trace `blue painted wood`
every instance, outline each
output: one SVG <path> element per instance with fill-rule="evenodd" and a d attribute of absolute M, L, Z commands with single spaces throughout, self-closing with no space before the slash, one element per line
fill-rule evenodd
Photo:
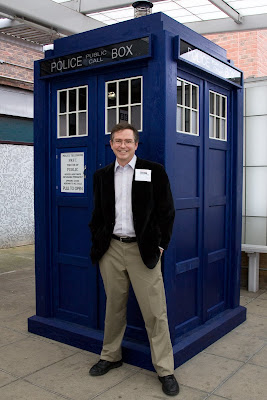
<path fill-rule="evenodd" d="M 144 60 L 135 60 L 84 71 L 63 73 L 59 76 L 39 78 L 39 62 L 35 63 L 35 174 L 37 315 L 29 319 L 29 331 L 98 353 L 102 346 L 105 310 L 105 294 L 98 267 L 92 266 L 89 255 L 90 247 L 90 234 L 87 224 L 90 219 L 93 206 L 92 180 L 94 171 L 115 159 L 109 145 L 109 135 L 105 135 L 105 82 L 143 75 L 143 128 L 137 153 L 141 157 L 162 163 L 168 174 L 174 198 L 176 213 L 173 234 L 168 250 L 164 254 L 162 266 L 168 309 L 169 326 L 175 357 L 175 365 L 178 366 L 245 320 L 245 309 L 239 306 L 239 268 L 241 248 L 242 148 L 242 88 L 182 60 L 175 60 L 175 44 L 178 37 L 190 43 L 214 57 L 226 62 L 226 51 L 168 17 L 160 13 L 73 36 L 56 41 L 54 51 L 47 53 L 48 57 L 58 57 L 87 49 L 94 48 L 143 36 L 151 35 L 151 57 Z M 57 90 L 88 84 L 88 137 L 57 139 L 57 109 L 56 98 Z M 128 323 L 122 349 L 125 361 L 148 369 L 152 368 L 147 337 L 139 308 L 131 288 L 128 307 Z M 199 136 L 187 135 L 176 131 L 177 76 L 199 86 L 200 128 Z M 60 153 L 72 151 L 84 151 L 87 170 L 84 194 L 60 194 Z M 209 89 L 228 97 L 228 142 L 209 139 Z"/>
<path fill-rule="evenodd" d="M 181 365 L 229 332 L 246 320 L 246 310 L 242 305 L 232 310 L 230 309 L 225 311 L 218 316 L 213 318 L 201 326 L 194 329 L 189 333 L 185 334 L 179 338 L 173 346 L 175 368 Z M 90 329 L 80 325 L 68 323 L 56 319 L 44 318 L 35 315 L 28 319 L 28 330 L 33 333 L 98 354 L 101 352 L 103 340 L 103 332 L 101 331 Z M 125 337 L 122 343 L 122 354 L 124 362 L 143 368 L 150 370 L 154 370 L 152 365 L 150 352 L 148 344 L 145 344 L 140 341 L 132 340 Z"/>

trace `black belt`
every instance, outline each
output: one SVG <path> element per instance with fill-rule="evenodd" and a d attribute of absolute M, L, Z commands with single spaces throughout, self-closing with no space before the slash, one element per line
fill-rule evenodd
<path fill-rule="evenodd" d="M 138 238 L 134 237 L 120 236 L 122 237 L 112 234 L 112 238 L 121 242 L 128 243 L 136 242 L 138 240 L 136 239 Z"/>

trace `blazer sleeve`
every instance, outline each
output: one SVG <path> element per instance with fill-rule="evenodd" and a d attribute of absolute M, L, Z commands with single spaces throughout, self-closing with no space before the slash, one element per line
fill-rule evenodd
<path fill-rule="evenodd" d="M 159 172 L 155 183 L 155 198 L 157 217 L 158 225 L 160 230 L 161 236 L 161 240 L 159 246 L 166 250 L 168 246 L 169 242 L 171 238 L 173 226 L 175 215 L 175 211 L 173 199 L 169 181 L 167 174 L 163 167 L 161 167 L 158 172 Z"/>

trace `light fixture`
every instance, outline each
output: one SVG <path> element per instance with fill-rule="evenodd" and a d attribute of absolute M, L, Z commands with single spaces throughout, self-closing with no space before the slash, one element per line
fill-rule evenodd
<path fill-rule="evenodd" d="M 151 2 L 147 1 L 137 1 L 132 4 L 132 5 L 134 8 L 134 18 L 136 18 L 144 16 L 149 15 L 152 13 L 152 9 L 153 5 Z"/>

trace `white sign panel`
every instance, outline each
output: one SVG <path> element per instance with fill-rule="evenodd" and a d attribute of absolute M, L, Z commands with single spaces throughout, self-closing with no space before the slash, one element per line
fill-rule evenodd
<path fill-rule="evenodd" d="M 61 153 L 61 192 L 70 193 L 84 193 L 84 152 L 74 152 L 72 153 Z"/>

